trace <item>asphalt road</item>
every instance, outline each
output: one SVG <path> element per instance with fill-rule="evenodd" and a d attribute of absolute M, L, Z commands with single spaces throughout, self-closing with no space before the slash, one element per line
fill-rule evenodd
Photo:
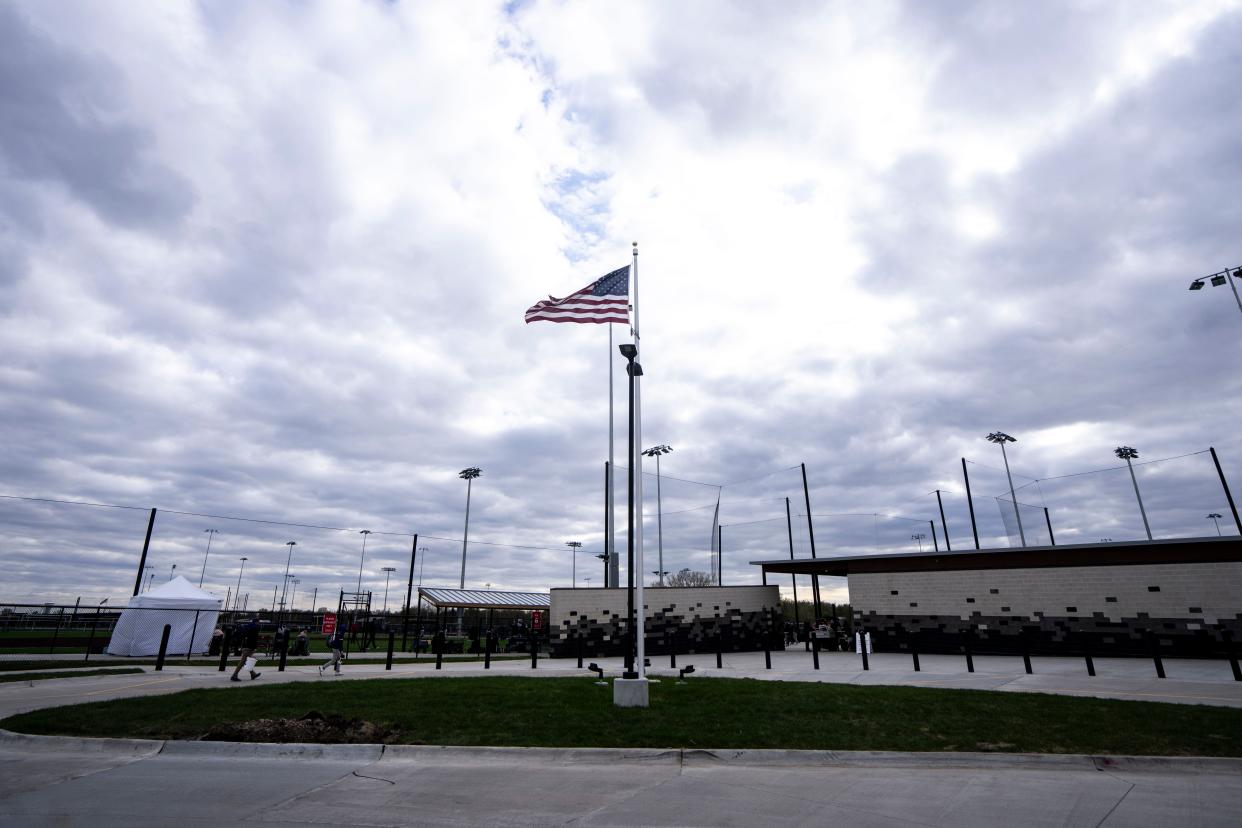
<path fill-rule="evenodd" d="M 263 746 L 64 739 L 0 735 L 0 821 L 7 825 L 108 826 L 263 824 L 400 825 L 566 825 L 751 826 L 766 824 L 880 826 L 1236 826 L 1242 809 L 1242 762 L 1231 760 L 1120 760 L 1073 756 L 835 754 L 808 752 L 704 752 L 342 746 Z"/>

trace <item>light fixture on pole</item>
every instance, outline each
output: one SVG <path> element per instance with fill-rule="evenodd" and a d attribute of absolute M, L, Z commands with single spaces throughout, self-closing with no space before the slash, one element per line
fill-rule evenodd
<path fill-rule="evenodd" d="M 636 361 L 638 350 L 635 344 L 626 343 L 619 346 L 620 353 L 627 359 L 629 405 L 628 428 L 628 478 L 627 585 L 627 643 L 625 655 L 625 669 L 623 679 L 638 679 L 636 654 L 635 581 L 635 462 L 637 455 L 635 449 L 635 379 L 643 375 L 642 366 Z"/>
<path fill-rule="evenodd" d="M 1201 290 L 1204 286 L 1204 279 L 1208 279 L 1214 287 L 1222 286 L 1228 283 L 1233 292 L 1240 311 L 1242 311 L 1242 298 L 1239 294 L 1235 280 L 1242 280 L 1242 268 L 1227 268 L 1219 272 L 1190 282 L 1189 290 L 1194 291 Z"/>
<path fill-rule="evenodd" d="M 205 573 L 205 569 L 209 554 L 213 536 L 218 533 L 217 529 L 212 528 L 203 530 L 208 536 L 206 550 L 200 574 L 200 578 L 198 585 L 201 589 L 203 582 Z"/>
<path fill-rule="evenodd" d="M 385 574 L 385 586 L 383 606 L 383 612 L 387 613 L 387 600 L 389 581 L 391 574 L 396 571 L 395 567 L 388 566 L 386 567 L 382 567 L 382 570 Z"/>
<path fill-rule="evenodd" d="M 459 478 L 467 480 L 468 486 L 463 536 L 461 570 L 459 584 L 460 589 L 465 589 L 465 582 L 468 536 L 470 508 L 472 487 L 472 481 L 481 475 L 481 469 L 477 467 L 470 467 L 459 472 Z"/>
<path fill-rule="evenodd" d="M 668 445 L 661 444 L 642 451 L 643 456 L 655 457 L 657 464 L 657 504 L 658 526 L 658 566 L 660 574 L 658 585 L 664 587 L 663 577 L 664 573 L 663 568 L 662 541 L 662 510 L 660 464 L 660 457 L 674 450 Z"/>
<path fill-rule="evenodd" d="M 987 440 L 999 445 L 1001 449 L 1011 493 L 1011 498 L 1022 547 L 1026 546 L 1025 537 L 1011 474 L 1009 469 L 1005 447 L 1005 442 L 1017 442 L 1015 438 L 1003 432 L 998 431 L 987 435 Z"/>
<path fill-rule="evenodd" d="M 591 577 L 584 577 L 584 583 L 586 584 L 586 588 L 590 589 L 589 588 L 591 579 Z"/>
<path fill-rule="evenodd" d="M 576 556 L 577 552 L 583 545 L 583 543 L 578 541 L 570 541 L 565 544 L 573 550 L 573 555 L 571 571 L 571 588 L 576 585 Z"/>
<path fill-rule="evenodd" d="M 282 614 L 285 606 L 285 597 L 288 585 L 289 571 L 293 547 L 297 545 L 297 541 L 289 541 L 285 543 L 288 548 L 286 567 L 282 584 L 280 602 Z"/>
<path fill-rule="evenodd" d="M 177 567 L 177 564 L 172 564 L 170 570 L 170 574 L 169 580 L 170 582 L 175 575 L 175 571 Z"/>
<path fill-rule="evenodd" d="M 1219 513 L 1210 513 L 1206 516 L 1208 519 L 1212 519 L 1215 525 L 1218 536 L 1222 536 L 1218 521 L 1223 516 Z"/>
<path fill-rule="evenodd" d="M 919 551 L 922 552 L 922 540 L 927 536 L 923 533 L 917 533 L 911 535 L 911 539 L 916 540 L 918 544 Z"/>
<path fill-rule="evenodd" d="M 654 570 L 650 573 L 657 576 L 657 581 L 658 585 L 663 586 L 664 576 L 671 574 L 664 570 Z"/>
<path fill-rule="evenodd" d="M 610 559 L 610 555 L 607 551 L 596 555 L 595 557 L 603 562 L 604 570 L 604 578 L 602 582 L 603 587 L 607 587 L 608 582 Z"/>
<path fill-rule="evenodd" d="M 234 596 L 234 610 L 236 611 L 240 602 L 240 589 L 245 563 L 248 559 L 248 557 L 239 557 L 240 563 L 237 585 Z"/>
<path fill-rule="evenodd" d="M 356 591 L 357 594 L 361 594 L 361 583 L 365 558 L 365 554 L 367 539 L 372 530 L 366 529 L 359 532 L 363 537 L 361 552 L 359 573 Z"/>
<path fill-rule="evenodd" d="M 1131 460 L 1139 457 L 1138 451 L 1133 448 L 1126 446 L 1116 447 L 1114 453 L 1118 458 L 1126 460 L 1128 466 L 1146 533 L 1148 541 L 1153 540 L 1152 535 L 1133 468 Z"/>

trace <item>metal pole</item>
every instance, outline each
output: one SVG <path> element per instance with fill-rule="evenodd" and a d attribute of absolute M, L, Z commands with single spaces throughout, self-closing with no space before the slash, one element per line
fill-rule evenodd
<path fill-rule="evenodd" d="M 660 471 L 660 454 L 656 453 L 657 471 L 657 503 L 658 525 L 658 554 L 659 586 L 664 587 L 663 555 L 662 550 L 662 501 Z"/>
<path fill-rule="evenodd" d="M 469 516 L 472 487 L 472 478 L 467 478 L 468 482 L 468 490 L 465 515 L 465 522 L 463 536 L 462 558 L 459 588 L 464 589 L 465 578 L 468 537 Z"/>
<path fill-rule="evenodd" d="M 794 560 L 794 552 L 792 534 L 792 529 L 790 499 L 786 496 L 785 501 L 787 516 L 787 530 L 789 549 L 791 561 Z M 799 624 L 799 611 L 797 593 L 796 574 L 791 574 L 791 578 L 793 589 L 794 611 L 794 617 L 795 625 Z"/>
<path fill-rule="evenodd" d="M 144 541 L 134 588 L 133 595 L 137 595 L 141 586 L 141 582 L 153 529 L 157 511 L 155 507 L 150 510 L 149 520 Z"/>
<path fill-rule="evenodd" d="M 288 547 L 288 551 L 286 567 L 282 583 L 280 605 L 281 603 L 281 616 L 283 620 L 284 615 L 285 599 L 289 576 L 289 570 L 291 563 L 291 557 L 293 548 L 296 544 L 295 540 L 285 543 Z"/>
<path fill-rule="evenodd" d="M 612 518 L 611 465 L 610 461 L 605 461 L 605 497 L 604 550 L 603 558 L 604 568 L 604 574 L 603 587 L 607 587 L 609 583 L 609 566 L 611 559 L 612 548 L 610 538 Z M 610 443 L 612 438 L 610 421 Z M 612 367 L 610 361 L 610 381 Z M 610 329 L 610 348 L 611 346 L 611 327 Z M 611 395 L 611 382 L 610 384 L 610 397 Z M 610 416 L 611 414 L 611 401 L 610 403 Z"/>
<path fill-rule="evenodd" d="M 1239 518 L 1239 514 L 1231 494 L 1215 449 L 1212 447 L 1208 447 L 1223 488 L 1239 533 L 1242 534 L 1242 519 Z M 154 516 L 154 510 L 151 515 Z"/>
<path fill-rule="evenodd" d="M 198 585 L 201 589 L 205 574 L 205 569 L 209 554 L 212 541 L 214 534 L 219 531 L 215 529 L 204 530 L 208 535 L 208 540 L 204 559 L 200 573 L 200 578 Z"/>
<path fill-rule="evenodd" d="M 368 537 L 372 532 L 371 530 L 360 530 L 359 534 L 363 534 L 363 540 L 360 559 L 360 566 L 358 579 L 356 589 L 356 593 L 361 594 L 361 583 L 365 558 L 365 550 Z"/>
<path fill-rule="evenodd" d="M 934 520 L 929 520 L 929 524 L 933 538 L 934 550 L 938 552 L 939 550 L 937 534 L 934 524 Z"/>
<path fill-rule="evenodd" d="M 963 475 L 965 480 L 966 492 L 971 522 L 972 532 L 975 546 L 977 550 L 981 548 L 978 537 L 976 520 L 974 511 L 966 462 L 966 458 L 961 458 Z"/>
<path fill-rule="evenodd" d="M 718 525 L 718 561 L 717 565 L 718 571 L 718 586 L 723 586 L 723 525 Z"/>
<path fill-rule="evenodd" d="M 1003 439 L 999 444 L 1001 448 L 1007 476 L 1011 492 L 1011 497 L 1014 509 L 1020 536 L 1021 544 L 1025 549 L 1026 543 L 1015 491 L 1007 460 L 1007 456 Z"/>
<path fill-rule="evenodd" d="M 641 448 L 642 440 L 641 417 L 641 373 L 635 377 L 635 402 L 634 415 L 635 440 L 630 460 L 639 472 L 635 477 L 635 496 L 637 511 L 635 554 L 636 574 L 635 588 L 637 607 L 636 663 L 635 667 L 639 678 L 645 678 L 645 616 L 644 587 L 641 574 L 644 570 L 643 525 L 643 484 L 641 472 Z M 636 349 L 640 348 L 638 288 L 638 257 L 637 242 L 633 242 L 632 272 L 634 313 L 633 318 L 633 338 Z"/>
<path fill-rule="evenodd" d="M 801 463 L 801 470 L 806 508 L 811 557 L 816 558 L 816 550 L 813 530 L 812 513 L 809 497 L 809 489 L 805 463 Z M 812 585 L 816 619 L 821 618 L 822 610 L 818 575 L 812 575 Z"/>
<path fill-rule="evenodd" d="M 1228 268 L 1226 268 L 1225 273 L 1229 281 L 1229 283 L 1234 295 L 1240 311 L 1242 311 L 1242 297 L 1240 297 L 1236 286 L 1234 280 L 1232 271 Z"/>
<path fill-rule="evenodd" d="M 614 474 L 615 467 L 614 442 L 615 419 L 614 414 L 614 394 L 613 363 L 615 356 L 612 325 L 609 324 L 609 457 L 606 467 L 606 495 L 605 552 L 609 557 L 605 558 L 605 575 L 604 586 L 619 586 L 619 560 L 615 551 L 615 497 Z"/>
<path fill-rule="evenodd" d="M 936 490 L 936 494 L 942 523 L 942 528 L 946 543 L 946 550 L 951 552 L 951 543 L 947 527 L 940 490 Z"/>
<path fill-rule="evenodd" d="M 635 568 L 634 557 L 634 527 L 635 523 L 634 502 L 634 439 L 634 389 L 633 360 L 627 363 L 628 387 L 628 425 L 627 502 L 627 640 L 624 678 L 637 678 L 634 668 L 636 632 L 635 628 L 634 605 Z"/>
<path fill-rule="evenodd" d="M 241 594 L 240 589 L 245 562 L 249 559 L 246 557 L 242 557 L 239 559 L 241 563 L 239 570 L 237 585 L 234 595 L 234 601 L 233 608 L 235 612 L 238 608 Z"/>
<path fill-rule="evenodd" d="M 1047 507 L 1044 507 L 1046 523 L 1050 538 L 1050 545 L 1055 546 L 1055 538 L 1053 534 L 1053 531 L 1050 520 L 1049 511 Z"/>
<path fill-rule="evenodd" d="M 407 652 L 408 628 L 410 603 L 412 596 L 413 578 L 415 569 L 417 554 L 418 535 L 416 532 L 413 537 L 406 601 L 403 614 L 403 621 L 402 652 Z"/>
<path fill-rule="evenodd" d="M 1131 476 L 1146 534 L 1149 541 L 1153 539 L 1137 482 L 1130 458 L 1128 456 L 1125 458 Z"/>

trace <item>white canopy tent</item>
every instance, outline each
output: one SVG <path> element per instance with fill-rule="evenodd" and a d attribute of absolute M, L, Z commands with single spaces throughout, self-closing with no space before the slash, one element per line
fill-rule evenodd
<path fill-rule="evenodd" d="M 182 576 L 178 576 L 168 582 L 131 598 L 113 630 L 107 652 L 112 655 L 129 656 L 150 656 L 158 653 L 164 625 L 172 626 L 166 653 L 170 655 L 207 652 L 223 601 L 212 594 L 196 587 Z"/>

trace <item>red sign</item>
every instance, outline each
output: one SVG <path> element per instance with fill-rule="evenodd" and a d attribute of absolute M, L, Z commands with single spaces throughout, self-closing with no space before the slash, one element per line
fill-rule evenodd
<path fill-rule="evenodd" d="M 541 630 L 542 628 L 543 615 L 542 611 L 534 610 L 532 613 L 532 626 L 534 630 Z"/>
<path fill-rule="evenodd" d="M 322 634 L 329 635 L 333 634 L 336 628 L 337 616 L 331 613 L 325 613 L 322 624 Z"/>

